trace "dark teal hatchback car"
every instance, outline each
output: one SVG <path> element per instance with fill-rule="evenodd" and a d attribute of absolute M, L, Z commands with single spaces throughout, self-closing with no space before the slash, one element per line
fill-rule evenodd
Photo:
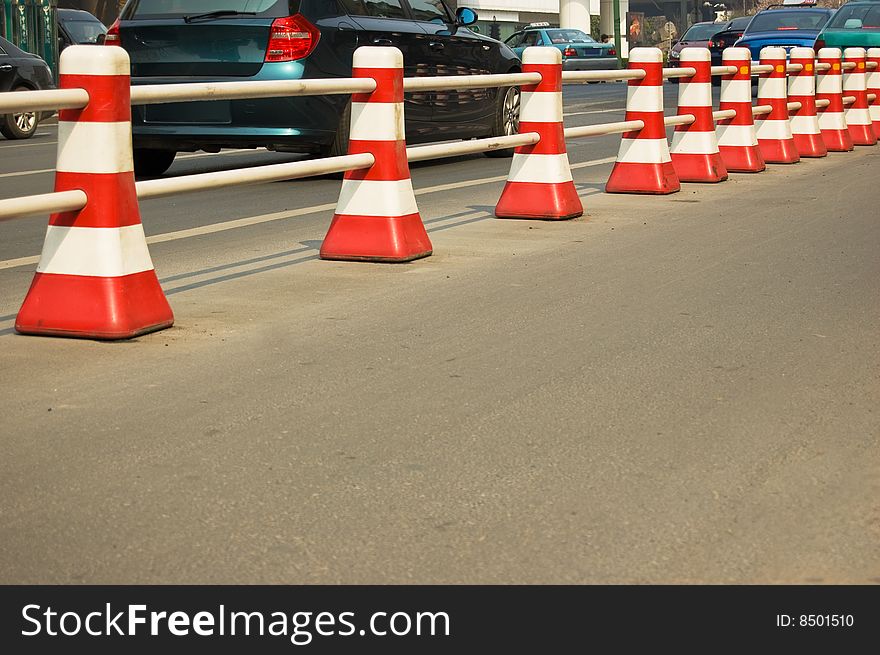
<path fill-rule="evenodd" d="M 132 84 L 350 77 L 354 49 L 366 45 L 395 46 L 404 53 L 405 76 L 455 75 L 520 72 L 520 60 L 506 45 L 467 29 L 477 15 L 467 8 L 452 13 L 442 0 L 150 0 L 129 0 L 104 40 L 106 45 L 122 45 L 131 57 Z M 170 166 L 177 152 L 263 147 L 279 151 L 335 155 L 347 149 L 349 96 L 323 96 L 178 103 L 133 107 L 133 139 L 136 172 L 141 176 L 159 176 Z M 518 130 L 519 88 L 409 93 L 405 99 L 407 139 L 409 143 L 513 134 Z"/>

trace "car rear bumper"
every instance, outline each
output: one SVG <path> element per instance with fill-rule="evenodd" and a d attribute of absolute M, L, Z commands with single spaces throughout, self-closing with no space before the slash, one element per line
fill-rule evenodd
<path fill-rule="evenodd" d="M 567 59 L 563 59 L 563 71 L 581 71 L 604 70 L 610 69 L 615 70 L 620 68 L 620 61 L 615 57 L 595 57 L 597 58 Z"/>

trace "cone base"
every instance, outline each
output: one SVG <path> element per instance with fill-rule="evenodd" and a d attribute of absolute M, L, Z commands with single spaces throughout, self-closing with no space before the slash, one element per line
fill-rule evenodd
<path fill-rule="evenodd" d="M 433 252 L 431 243 L 419 213 L 395 217 L 335 214 L 318 254 L 321 259 L 332 260 L 402 263 L 430 256 Z"/>
<path fill-rule="evenodd" d="M 878 139 L 879 142 L 880 140 L 880 121 L 873 121 L 872 124 L 872 128 L 875 135 Z"/>
<path fill-rule="evenodd" d="M 728 172 L 747 173 L 757 173 L 766 170 L 766 165 L 760 150 L 758 146 L 719 146 L 720 154 Z"/>
<path fill-rule="evenodd" d="M 15 330 L 21 334 L 114 340 L 130 338 L 169 327 L 173 324 L 173 314 L 154 271 L 150 270 L 125 276 L 112 278 L 37 273 L 16 319 Z"/>
<path fill-rule="evenodd" d="M 625 193 L 663 195 L 678 192 L 680 188 L 680 184 L 671 161 L 657 164 L 616 162 L 605 188 L 606 193 Z"/>
<path fill-rule="evenodd" d="M 823 139 L 829 152 L 847 152 L 853 150 L 853 144 L 848 130 L 822 130 L 821 133 Z"/>
<path fill-rule="evenodd" d="M 818 158 L 827 156 L 827 148 L 821 134 L 794 134 L 793 139 L 797 152 L 801 157 Z"/>
<path fill-rule="evenodd" d="M 758 139 L 759 146 L 763 157 L 766 163 L 781 164 L 788 164 L 797 163 L 800 158 L 796 149 L 793 139 Z"/>
<path fill-rule="evenodd" d="M 868 146 L 877 144 L 877 138 L 871 125 L 853 125 L 848 125 L 848 130 L 851 138 L 854 145 L 866 145 Z"/>
<path fill-rule="evenodd" d="M 495 209 L 495 217 L 505 219 L 566 220 L 575 218 L 583 215 L 583 206 L 572 181 L 559 183 L 507 182 Z"/>
<path fill-rule="evenodd" d="M 728 179 L 728 173 L 719 153 L 705 154 L 682 153 L 678 154 L 672 152 L 671 156 L 673 165 L 680 182 L 709 183 L 717 183 Z"/>

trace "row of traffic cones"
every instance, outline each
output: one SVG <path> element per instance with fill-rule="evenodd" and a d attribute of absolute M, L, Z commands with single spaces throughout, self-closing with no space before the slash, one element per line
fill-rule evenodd
<path fill-rule="evenodd" d="M 129 58 L 124 49 L 74 46 L 65 50 L 60 61 L 60 88 L 86 88 L 90 101 L 84 109 L 60 111 L 56 191 L 83 190 L 89 199 L 82 211 L 52 214 L 38 270 L 14 325 L 20 333 L 121 340 L 170 326 L 174 318 L 153 269 L 140 218 L 132 164 Z M 866 82 L 865 50 L 848 48 L 845 62 L 853 62 L 853 70 L 843 76 L 839 49 L 822 49 L 818 61 L 829 64 L 814 87 L 812 50 L 797 48 L 792 60 L 804 63 L 801 71 L 791 78 L 791 95 L 801 105 L 789 119 L 784 50 L 767 47 L 761 60 L 774 68 L 759 79 L 759 104 L 771 104 L 771 112 L 752 122 L 750 57 L 747 49 L 726 49 L 723 62 L 737 69 L 722 81 L 721 109 L 737 112 L 716 127 L 712 113 L 709 50 L 683 49 L 681 62 L 696 72 L 680 84 L 678 114 L 694 116 L 690 125 L 677 125 L 670 153 L 664 124 L 662 55 L 657 48 L 635 48 L 630 52 L 629 68 L 645 73 L 628 82 L 626 121 L 639 121 L 642 127 L 623 134 L 617 160 L 605 190 L 610 192 L 663 194 L 679 190 L 680 181 L 717 182 L 727 179 L 728 171 L 757 172 L 768 162 L 796 161 L 799 156 L 822 156 L 826 150 L 852 149 L 852 143 L 875 143 L 880 129 L 880 99 L 868 107 L 867 89 L 880 96 L 880 70 L 875 70 Z M 336 212 L 320 251 L 322 259 L 403 262 L 429 256 L 433 249 L 416 205 L 407 161 L 403 114 L 403 59 L 399 49 L 388 47 L 361 47 L 354 53 L 353 76 L 376 79 L 374 92 L 352 95 L 349 153 L 372 153 L 373 166 L 345 173 Z M 561 54 L 556 48 L 526 48 L 522 71 L 541 73 L 541 83 L 523 87 L 520 131 L 540 134 L 537 144 L 516 148 L 507 183 L 494 213 L 500 218 L 571 219 L 584 211 L 573 183 L 564 139 Z M 856 99 L 844 114 L 843 91 Z M 817 117 L 815 99 L 829 101 Z M 880 49 L 871 49 L 870 58 L 880 63 Z"/>

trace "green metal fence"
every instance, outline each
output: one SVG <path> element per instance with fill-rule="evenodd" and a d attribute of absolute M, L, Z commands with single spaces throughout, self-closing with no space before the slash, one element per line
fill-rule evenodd
<path fill-rule="evenodd" d="M 47 62 L 57 78 L 58 41 L 57 30 L 57 0 L 0 0 L 0 34 L 21 49 L 40 56 Z"/>

